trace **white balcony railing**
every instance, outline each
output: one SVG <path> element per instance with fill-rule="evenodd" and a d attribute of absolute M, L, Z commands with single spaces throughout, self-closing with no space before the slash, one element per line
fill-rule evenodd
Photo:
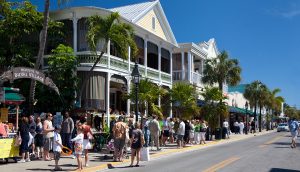
<path fill-rule="evenodd" d="M 193 84 L 202 85 L 202 75 L 196 72 L 192 72 L 192 80 Z"/>

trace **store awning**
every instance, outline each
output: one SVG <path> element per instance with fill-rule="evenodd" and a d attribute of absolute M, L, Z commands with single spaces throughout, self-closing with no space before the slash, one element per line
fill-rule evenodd
<path fill-rule="evenodd" d="M 236 107 L 230 106 L 229 107 L 229 112 L 232 113 L 236 113 L 245 115 L 246 113 L 250 115 L 254 115 L 254 113 L 253 112 L 248 110 L 247 112 L 246 109 Z"/>
<path fill-rule="evenodd" d="M 15 88 L 10 88 L 6 87 L 4 88 L 5 92 L 5 100 L 4 104 L 16 104 L 16 105 L 20 104 L 25 101 L 25 100 L 24 96 L 18 93 L 17 94 L 18 90 L 13 89 Z"/>

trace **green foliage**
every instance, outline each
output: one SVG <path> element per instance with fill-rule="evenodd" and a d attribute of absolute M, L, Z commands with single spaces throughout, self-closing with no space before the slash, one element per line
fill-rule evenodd
<path fill-rule="evenodd" d="M 110 40 L 113 45 L 115 46 L 117 51 L 120 55 L 120 57 L 127 59 L 128 57 L 128 46 L 132 47 L 131 48 L 131 55 L 132 57 L 136 57 L 138 49 L 133 38 L 134 38 L 134 31 L 132 27 L 128 24 L 119 22 L 120 15 L 117 13 L 112 13 L 112 14 L 106 17 L 107 18 L 102 18 L 101 16 L 95 15 L 88 18 L 89 29 L 87 35 L 88 44 L 93 51 L 96 51 L 96 48 L 99 41 L 104 41 L 106 44 L 102 49 L 102 51 L 106 51 L 106 46 L 108 42 Z"/>
<path fill-rule="evenodd" d="M 177 116 L 182 118 L 185 119 L 189 119 L 193 117 L 194 115 L 199 114 L 200 108 L 197 106 L 196 102 L 198 95 L 195 88 L 191 85 L 183 82 L 179 82 L 174 84 L 172 90 L 171 88 L 170 94 L 172 98 L 173 108 L 177 114 Z"/>
<path fill-rule="evenodd" d="M 284 114 L 288 116 L 290 119 L 294 118 L 299 120 L 300 118 L 300 114 L 299 109 L 298 111 L 295 107 L 287 106 L 286 105 L 284 112 Z"/>
<path fill-rule="evenodd" d="M 230 86 L 236 85 L 240 82 L 241 78 L 241 69 L 239 65 L 239 63 L 237 59 L 229 59 L 228 53 L 226 51 L 222 51 L 217 57 L 212 59 L 206 60 L 204 69 L 203 73 L 204 73 L 202 80 L 204 83 L 212 85 L 218 82 L 219 88 L 222 92 L 223 90 L 223 85 L 226 81 Z"/>
<path fill-rule="evenodd" d="M 44 98 L 49 99 L 44 101 L 50 100 L 50 104 L 47 104 L 48 108 L 53 108 L 50 110 L 62 110 L 63 108 L 72 109 L 74 103 L 75 97 L 74 93 L 76 92 L 78 79 L 76 75 L 77 59 L 73 52 L 74 52 L 72 48 L 64 45 L 60 44 L 56 49 L 52 50 L 52 54 L 48 59 L 49 68 L 48 69 L 49 75 L 53 80 L 56 85 L 59 89 L 61 94 L 61 100 L 54 91 L 48 89 L 45 94 L 41 93 L 37 97 L 42 100 Z M 45 102 L 39 101 L 43 104 Z"/>
<path fill-rule="evenodd" d="M 156 105 L 155 104 L 159 97 L 160 96 L 164 96 L 167 92 L 166 90 L 160 87 L 153 83 L 148 79 L 146 79 L 140 81 L 138 90 L 139 106 L 140 109 L 138 109 L 142 112 L 149 109 L 149 113 L 150 112 L 154 113 L 162 119 L 163 115 L 162 113 L 162 109 L 160 108 Z M 129 95 L 126 95 L 125 98 L 127 98 L 131 99 L 131 101 L 135 102 L 135 92 L 136 94 L 135 86 L 136 85 L 132 84 L 131 90 Z"/>
<path fill-rule="evenodd" d="M 201 94 L 204 98 L 205 103 L 203 107 L 201 109 L 201 114 L 208 123 L 211 128 L 213 129 L 219 126 L 220 117 L 224 118 L 228 116 L 228 109 L 227 105 L 223 100 L 227 99 L 224 97 L 222 93 L 219 89 L 215 87 L 211 87 L 211 88 L 206 87 L 204 92 Z"/>

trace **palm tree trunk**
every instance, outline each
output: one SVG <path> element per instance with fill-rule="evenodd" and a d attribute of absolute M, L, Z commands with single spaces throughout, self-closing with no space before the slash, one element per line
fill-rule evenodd
<path fill-rule="evenodd" d="M 260 108 L 259 119 L 259 132 L 263 131 L 262 130 L 262 123 L 261 114 L 261 110 L 262 108 L 260 104 Z"/>
<path fill-rule="evenodd" d="M 43 58 L 44 54 L 47 37 L 48 24 L 49 18 L 49 14 L 50 0 L 45 0 L 45 6 L 44 15 L 43 28 L 40 34 L 39 50 L 38 54 L 34 68 L 35 69 L 39 69 L 41 64 L 41 59 Z M 33 104 L 34 96 L 35 92 L 36 82 L 35 80 L 31 80 L 30 90 L 30 94 L 29 107 L 30 114 L 32 114 L 33 110 Z"/>
<path fill-rule="evenodd" d="M 88 79 L 89 79 L 92 74 L 92 72 L 101 59 L 105 52 L 105 49 L 107 49 L 108 41 L 106 41 L 106 43 L 104 45 L 100 54 L 97 58 L 92 67 L 88 73 L 88 74 L 85 78 L 84 76 L 84 80 L 83 80 L 79 94 L 78 93 L 80 104 L 81 104 L 82 93 L 87 84 Z"/>

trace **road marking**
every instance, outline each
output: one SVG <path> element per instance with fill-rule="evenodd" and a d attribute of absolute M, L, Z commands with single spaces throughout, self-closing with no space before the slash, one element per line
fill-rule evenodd
<path fill-rule="evenodd" d="M 267 142 L 266 142 L 258 147 L 263 148 L 273 143 L 281 138 L 282 138 L 282 136 L 278 136 L 272 139 Z"/>
<path fill-rule="evenodd" d="M 207 169 L 202 172 L 214 172 L 222 168 L 223 168 L 228 165 L 240 159 L 239 157 L 233 157 L 231 158 L 230 158 L 219 163 L 214 165 Z"/>

